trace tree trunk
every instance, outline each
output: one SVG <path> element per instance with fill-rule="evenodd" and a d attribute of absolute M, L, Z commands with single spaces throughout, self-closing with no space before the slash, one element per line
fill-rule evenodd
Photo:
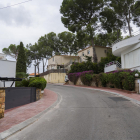
<path fill-rule="evenodd" d="M 128 23 L 129 35 L 132 36 L 131 31 L 130 22 L 128 20 Z"/>
<path fill-rule="evenodd" d="M 44 58 L 43 61 L 43 74 L 44 72 L 44 66 L 45 68 L 44 63 Z"/>
<path fill-rule="evenodd" d="M 132 36 L 131 32 L 130 21 L 130 9 L 129 11 L 129 19 L 126 15 L 126 19 L 128 24 L 129 35 Z"/>
<path fill-rule="evenodd" d="M 117 39 L 121 38 L 120 37 L 120 29 L 117 29 Z"/>
<path fill-rule="evenodd" d="M 97 63 L 97 57 L 95 48 L 94 41 L 93 37 L 92 36 L 91 42 L 93 50 L 93 62 L 96 63 Z"/>

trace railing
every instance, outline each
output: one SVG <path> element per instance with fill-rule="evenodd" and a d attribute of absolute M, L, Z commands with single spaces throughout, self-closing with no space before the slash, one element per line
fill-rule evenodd
<path fill-rule="evenodd" d="M 66 69 L 51 69 L 53 70 L 49 70 L 45 72 L 40 74 L 40 76 L 49 75 L 47 74 L 54 73 L 67 73 L 68 70 Z"/>
<path fill-rule="evenodd" d="M 64 69 L 65 68 L 69 65 L 72 64 L 72 60 L 69 61 L 69 62 L 64 65 Z"/>
<path fill-rule="evenodd" d="M 125 40 L 129 38 L 133 37 L 140 34 L 140 31 L 138 31 L 133 33 L 132 34 L 132 35 L 125 39 L 117 39 L 117 40 L 113 42 L 111 47 L 115 44 L 123 40 Z"/>
<path fill-rule="evenodd" d="M 105 68 L 111 66 L 111 65 L 115 65 L 119 68 L 121 68 L 121 64 L 117 61 L 111 61 L 113 62 L 108 62 L 110 63 L 105 64 Z"/>

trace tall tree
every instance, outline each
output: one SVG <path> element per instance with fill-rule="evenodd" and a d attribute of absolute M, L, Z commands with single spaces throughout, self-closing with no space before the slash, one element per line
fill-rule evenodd
<path fill-rule="evenodd" d="M 19 51 L 16 65 L 16 72 L 22 72 L 26 73 L 26 61 L 25 50 L 22 42 L 20 42 Z"/>
<path fill-rule="evenodd" d="M 77 46 L 78 48 L 76 41 L 76 35 L 70 32 L 65 31 L 63 32 L 58 34 L 58 38 L 59 50 L 61 53 L 62 54 L 71 54 L 69 55 L 74 54 L 77 52 Z"/>
<path fill-rule="evenodd" d="M 118 32 L 116 32 L 118 31 L 114 32 L 102 34 L 101 33 L 95 36 L 94 41 L 96 46 L 97 44 L 97 46 L 100 45 L 98 46 L 111 47 L 112 45 L 112 43 L 118 39 Z M 123 38 L 120 34 L 119 37 L 120 39 L 124 39 Z"/>
<path fill-rule="evenodd" d="M 78 31 L 84 28 L 90 36 L 91 44 L 92 42 L 93 52 L 93 61 L 96 62 L 97 62 L 97 57 L 95 49 L 94 40 L 95 31 L 100 27 L 99 24 L 98 25 L 100 15 L 99 14 L 101 11 L 104 5 L 104 0 L 69 0 L 63 0 L 62 5 L 60 9 L 60 11 L 63 16 L 61 18 L 62 22 L 65 26 L 67 28 L 71 31 L 74 32 Z"/>
<path fill-rule="evenodd" d="M 50 45 L 46 42 L 48 41 L 44 42 L 44 40 L 42 40 L 42 36 L 38 41 L 38 50 L 43 66 L 43 73 L 45 71 L 45 67 L 49 58 L 51 58 L 53 50 L 50 46 L 47 45 Z"/>
<path fill-rule="evenodd" d="M 120 19 L 125 22 L 123 22 L 124 24 L 124 29 L 128 29 L 130 37 L 131 35 L 132 37 L 132 28 L 130 24 L 131 24 L 131 22 L 133 19 L 132 12 L 133 14 L 133 7 L 135 3 L 135 0 L 108 0 L 111 1 L 110 5 L 111 7 L 114 11 L 118 17 Z"/>
<path fill-rule="evenodd" d="M 120 20 L 118 16 L 117 15 L 114 10 L 108 7 L 105 7 L 103 11 L 100 13 L 101 17 L 100 18 L 101 24 L 103 29 L 107 31 L 109 33 L 117 32 L 117 39 L 119 39 L 121 34 L 121 30 L 124 24 L 125 24 L 124 20 Z"/>
<path fill-rule="evenodd" d="M 139 28 L 140 26 L 140 1 L 138 1 L 134 4 L 136 5 L 133 5 L 133 9 L 132 14 L 134 18 L 133 19 L 133 23 L 137 25 Z"/>
<path fill-rule="evenodd" d="M 12 57 L 16 59 L 17 60 L 19 48 L 19 45 L 12 44 L 7 48 L 3 48 L 2 51 L 3 53 Z"/>

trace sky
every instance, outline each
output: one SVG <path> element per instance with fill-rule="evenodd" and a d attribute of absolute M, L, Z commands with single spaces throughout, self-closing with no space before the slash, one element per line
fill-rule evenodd
<path fill-rule="evenodd" d="M 14 6 L 7 8 L 1 9 L 1 8 L 16 4 L 27 1 L 29 0 L 1 0 L 0 5 L 0 52 L 1 54 L 3 48 L 7 47 L 11 44 L 15 44 L 17 45 L 22 41 L 25 47 L 29 43 L 33 44 L 42 36 L 49 33 L 50 32 L 60 33 L 64 31 L 68 31 L 68 29 L 64 27 L 64 26 L 61 21 L 61 15 L 59 10 L 63 0 L 34 0 Z M 32 64 L 31 68 L 28 69 L 28 73 L 33 73 L 34 71 L 34 67 Z M 44 71 L 42 70 L 42 64 L 40 64 L 40 72 Z M 14 60 L 13 58 L 7 57 L 8 60 Z M 134 31 L 139 30 L 134 27 Z"/>
<path fill-rule="evenodd" d="M 22 41 L 24 45 L 25 46 L 30 43 L 34 44 L 40 37 L 51 32 L 59 33 L 64 31 L 68 31 L 61 22 L 61 15 L 59 11 L 60 9 L 61 4 L 63 0 L 34 0 L 18 5 L 7 8 L 1 9 L 1 8 L 5 7 L 26 1 L 28 0 L 5 0 L 3 1 L 1 0 L 0 5 L 0 52 L 1 54 L 3 48 L 7 47 L 11 44 L 15 44 L 17 45 Z M 33 73 L 34 71 L 34 66 L 32 65 L 30 69 L 29 67 L 28 73 Z M 40 72 L 42 72 L 42 65 L 40 65 Z M 12 58 L 8 57 L 7 58 L 7 59 L 14 60 Z"/>

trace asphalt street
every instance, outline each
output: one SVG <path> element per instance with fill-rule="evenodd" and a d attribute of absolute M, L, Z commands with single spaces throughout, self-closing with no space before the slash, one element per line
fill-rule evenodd
<path fill-rule="evenodd" d="M 132 103 L 128 100 L 111 94 L 112 93 L 107 93 L 99 91 L 77 87 L 58 85 L 52 84 L 48 84 L 46 88 L 55 92 L 60 95 L 60 100 L 57 106 L 53 108 L 45 114 L 37 121 L 19 132 L 8 138 L 7 140 L 140 140 L 140 107 Z"/>

